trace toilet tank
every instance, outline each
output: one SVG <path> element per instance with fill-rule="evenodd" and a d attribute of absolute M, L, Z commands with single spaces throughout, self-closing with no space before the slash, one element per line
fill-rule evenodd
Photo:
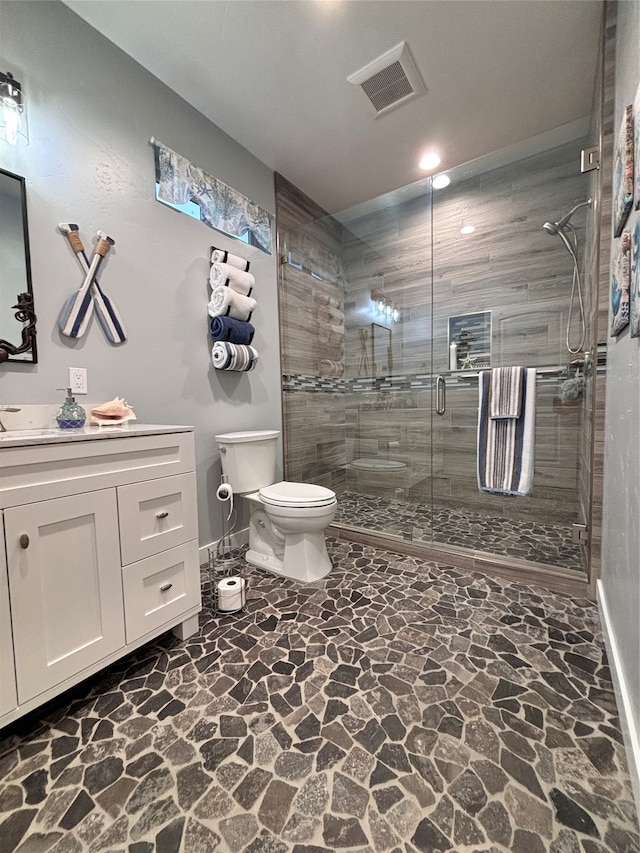
<path fill-rule="evenodd" d="M 275 478 L 277 441 L 279 434 L 278 430 L 258 430 L 256 431 L 242 431 L 216 435 L 215 438 L 220 449 L 223 475 L 224 473 L 235 493 L 244 493 L 255 491 L 274 482 Z"/>

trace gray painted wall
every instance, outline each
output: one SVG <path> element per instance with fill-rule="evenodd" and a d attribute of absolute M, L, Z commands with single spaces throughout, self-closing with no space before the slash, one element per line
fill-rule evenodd
<path fill-rule="evenodd" d="M 640 725 L 640 439 L 638 428 L 640 421 L 640 339 L 630 337 L 628 328 L 615 338 L 609 338 L 606 398 L 602 584 L 610 618 L 610 632 L 619 652 L 619 675 L 625 684 L 631 719 L 637 730 Z M 614 130 L 617 138 L 624 107 L 633 102 L 640 79 L 640 2 L 617 3 L 616 86 Z M 633 211 L 626 225 L 633 225 L 640 215 L 640 211 Z M 613 252 L 619 240 L 613 240 Z"/>
<path fill-rule="evenodd" d="M 67 384 L 67 367 L 88 367 L 89 397 L 95 404 L 122 395 L 135 409 L 139 422 L 187 424 L 196 426 L 200 540 L 205 545 L 220 535 L 220 510 L 210 498 L 220 478 L 219 456 L 213 437 L 215 432 L 258 427 L 280 428 L 281 420 L 276 271 L 276 259 L 226 237 L 154 200 L 154 159 L 149 140 L 152 135 L 270 211 L 275 209 L 273 172 L 59 2 L 0 2 L 1 66 L 23 83 L 29 102 L 30 146 L 23 149 L 0 145 L 0 167 L 26 176 L 35 305 L 38 317 L 38 366 L 4 365 L 0 370 L 0 402 L 6 404 L 57 403 L 63 396 L 55 390 Z M 209 247 L 214 244 L 250 257 L 257 284 L 258 309 L 254 317 L 260 362 L 252 374 L 221 373 L 211 367 L 206 313 Z M 116 244 L 102 269 L 101 280 L 106 293 L 116 301 L 127 327 L 129 340 L 119 348 L 109 345 L 95 319 L 85 337 L 74 343 L 58 334 L 57 319 L 63 302 L 81 283 L 81 271 L 64 238 L 55 230 L 59 221 L 79 222 L 86 245 L 100 228 L 114 237 Z"/>

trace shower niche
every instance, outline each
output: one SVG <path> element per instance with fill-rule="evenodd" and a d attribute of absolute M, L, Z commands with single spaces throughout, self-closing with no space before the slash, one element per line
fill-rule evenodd
<path fill-rule="evenodd" d="M 491 366 L 491 341 L 492 335 L 491 310 L 448 317 L 449 370 L 463 370 L 486 369 Z"/>

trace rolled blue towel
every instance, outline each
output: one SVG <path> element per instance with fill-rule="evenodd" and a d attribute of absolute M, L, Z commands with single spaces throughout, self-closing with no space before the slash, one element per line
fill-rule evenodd
<path fill-rule="evenodd" d="M 217 341 L 221 340 L 237 344 L 249 345 L 253 338 L 255 330 L 252 324 L 229 317 L 225 316 L 218 316 L 210 318 L 210 329 L 212 340 Z"/>

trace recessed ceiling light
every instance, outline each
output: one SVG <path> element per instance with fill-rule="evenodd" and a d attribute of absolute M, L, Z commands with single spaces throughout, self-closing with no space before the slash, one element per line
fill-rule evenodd
<path fill-rule="evenodd" d="M 432 182 L 435 189 L 439 189 L 447 187 L 451 181 L 450 177 L 446 174 L 441 174 L 434 177 Z"/>
<path fill-rule="evenodd" d="M 428 171 L 437 168 L 441 161 L 440 157 L 434 152 L 431 152 L 423 156 L 418 166 L 422 169 Z"/>
<path fill-rule="evenodd" d="M 473 233 L 476 230 L 474 225 L 466 225 L 461 228 L 460 233 L 465 235 Z"/>

